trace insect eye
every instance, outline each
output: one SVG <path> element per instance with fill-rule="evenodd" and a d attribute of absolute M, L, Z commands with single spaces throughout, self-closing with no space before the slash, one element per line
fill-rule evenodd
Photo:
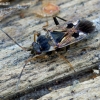
<path fill-rule="evenodd" d="M 40 46 L 38 43 L 34 42 L 32 43 L 33 49 L 37 54 L 40 54 L 41 53 Z"/>

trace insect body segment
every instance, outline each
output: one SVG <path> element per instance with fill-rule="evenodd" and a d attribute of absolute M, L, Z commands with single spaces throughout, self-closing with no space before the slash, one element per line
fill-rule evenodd
<path fill-rule="evenodd" d="M 48 38 L 44 35 L 42 35 L 39 33 L 36 34 L 38 35 L 34 34 L 35 37 L 33 38 L 35 38 L 33 43 L 32 44 L 33 49 L 32 50 L 32 54 L 34 50 L 35 54 L 40 54 L 44 51 L 48 51 L 50 49 L 49 38 Z M 36 37 L 37 35 L 37 39 L 36 41 Z"/>
<path fill-rule="evenodd" d="M 65 44 L 71 43 L 71 42 L 83 37 L 83 38 L 87 36 L 87 34 L 93 32 L 95 28 L 95 26 L 93 26 L 93 23 L 87 20 L 82 20 L 80 21 L 80 20 L 75 23 L 69 23 L 65 26 L 67 27 L 62 27 L 62 29 L 61 29 L 63 33 L 64 34 L 62 39 L 61 40 L 60 42 L 59 40 L 58 47 L 60 47 L 67 45 Z M 58 25 L 58 23 L 56 17 L 54 18 L 53 18 L 56 25 Z M 57 17 L 58 18 L 64 21 L 67 21 L 63 19 L 64 18 Z M 57 34 L 56 34 L 57 36 L 58 33 L 58 36 L 60 36 L 61 39 L 61 37 L 58 32 Z"/>
<path fill-rule="evenodd" d="M 48 38 L 47 39 L 45 35 L 40 35 L 37 40 L 37 41 L 40 45 L 41 47 L 41 51 L 45 51 L 50 49 L 50 44 L 47 42 L 49 41 Z"/>

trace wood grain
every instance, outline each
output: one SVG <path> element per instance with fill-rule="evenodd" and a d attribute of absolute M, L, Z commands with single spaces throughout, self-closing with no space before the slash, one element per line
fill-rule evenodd
<path fill-rule="evenodd" d="M 34 61 L 33 63 L 29 63 L 26 67 L 21 78 L 21 81 L 19 85 L 19 90 L 16 91 L 16 85 L 18 78 L 19 73 L 20 73 L 25 60 L 28 58 L 30 53 L 28 52 L 23 51 L 6 36 L 0 30 L 0 97 L 2 97 L 6 99 L 10 96 L 15 95 L 18 93 L 21 93 L 26 91 L 32 88 L 47 82 L 50 81 L 69 75 L 71 72 L 73 75 L 73 70 L 70 70 L 69 66 L 61 59 L 60 59 L 54 55 L 49 59 L 40 61 Z M 85 69 L 89 67 L 94 63 L 96 63 L 100 61 L 100 24 L 100 18 L 99 20 L 100 12 L 99 8 L 100 4 L 99 0 L 71 0 L 58 0 L 58 5 L 60 6 L 61 10 L 59 14 L 58 15 L 68 20 L 69 21 L 75 21 L 75 20 L 84 18 L 93 21 L 96 26 L 96 31 L 92 34 L 86 39 L 80 42 L 75 45 L 72 45 L 69 51 L 67 52 L 64 51 L 63 54 L 72 64 L 76 71 L 81 71 L 79 70 Z M 41 28 L 45 23 L 46 19 L 44 18 L 39 18 L 31 12 L 35 9 L 33 8 L 39 6 L 39 5 L 35 3 L 37 1 L 33 1 L 30 0 L 32 2 L 31 6 L 29 9 L 20 11 L 17 13 L 10 15 L 10 17 L 5 18 L 1 21 L 0 26 L 1 24 L 2 29 L 8 33 L 21 45 L 25 47 L 29 46 L 32 44 L 33 40 L 33 36 L 34 32 L 32 31 L 37 30 L 43 32 Z M 50 27 L 54 25 L 52 18 L 49 18 L 49 23 Z M 82 51 L 83 47 L 84 49 L 85 47 L 89 47 L 91 48 L 86 48 L 86 52 L 84 54 Z M 20 13 L 24 13 L 24 18 L 20 18 Z M 54 70 L 53 71 L 49 71 L 50 68 L 54 68 Z M 24 1 L 20 2 L 23 3 Z M 29 0 L 28 1 L 29 4 Z"/>

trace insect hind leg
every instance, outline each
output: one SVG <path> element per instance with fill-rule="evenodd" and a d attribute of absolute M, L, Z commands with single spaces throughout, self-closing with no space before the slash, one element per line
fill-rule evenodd
<path fill-rule="evenodd" d="M 65 57 L 61 55 L 57 52 L 54 53 L 58 56 L 58 57 L 63 59 L 64 61 L 68 63 L 71 69 L 73 69 L 74 72 L 76 72 L 72 65 Z"/>

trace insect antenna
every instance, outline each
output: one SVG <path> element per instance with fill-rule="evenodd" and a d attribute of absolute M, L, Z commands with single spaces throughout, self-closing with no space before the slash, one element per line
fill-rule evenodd
<path fill-rule="evenodd" d="M 21 50 L 27 50 L 25 48 L 20 45 L 9 35 L 4 31 L 1 29 L 0 29 L 3 33 L 7 35 L 12 41 L 20 47 L 23 49 Z"/>
<path fill-rule="evenodd" d="M 21 77 L 25 67 L 26 67 L 27 63 L 36 59 L 36 57 L 40 56 L 38 55 L 36 55 L 36 56 L 28 58 L 25 62 L 25 63 L 19 75 L 18 80 L 16 86 L 16 90 L 18 90 L 18 86 L 20 82 Z"/>
<path fill-rule="evenodd" d="M 24 69 L 27 64 L 26 62 L 25 65 L 24 65 L 18 78 L 18 80 L 16 86 L 17 91 L 18 90 L 18 86 L 20 82 L 20 79 L 22 75 Z"/>

